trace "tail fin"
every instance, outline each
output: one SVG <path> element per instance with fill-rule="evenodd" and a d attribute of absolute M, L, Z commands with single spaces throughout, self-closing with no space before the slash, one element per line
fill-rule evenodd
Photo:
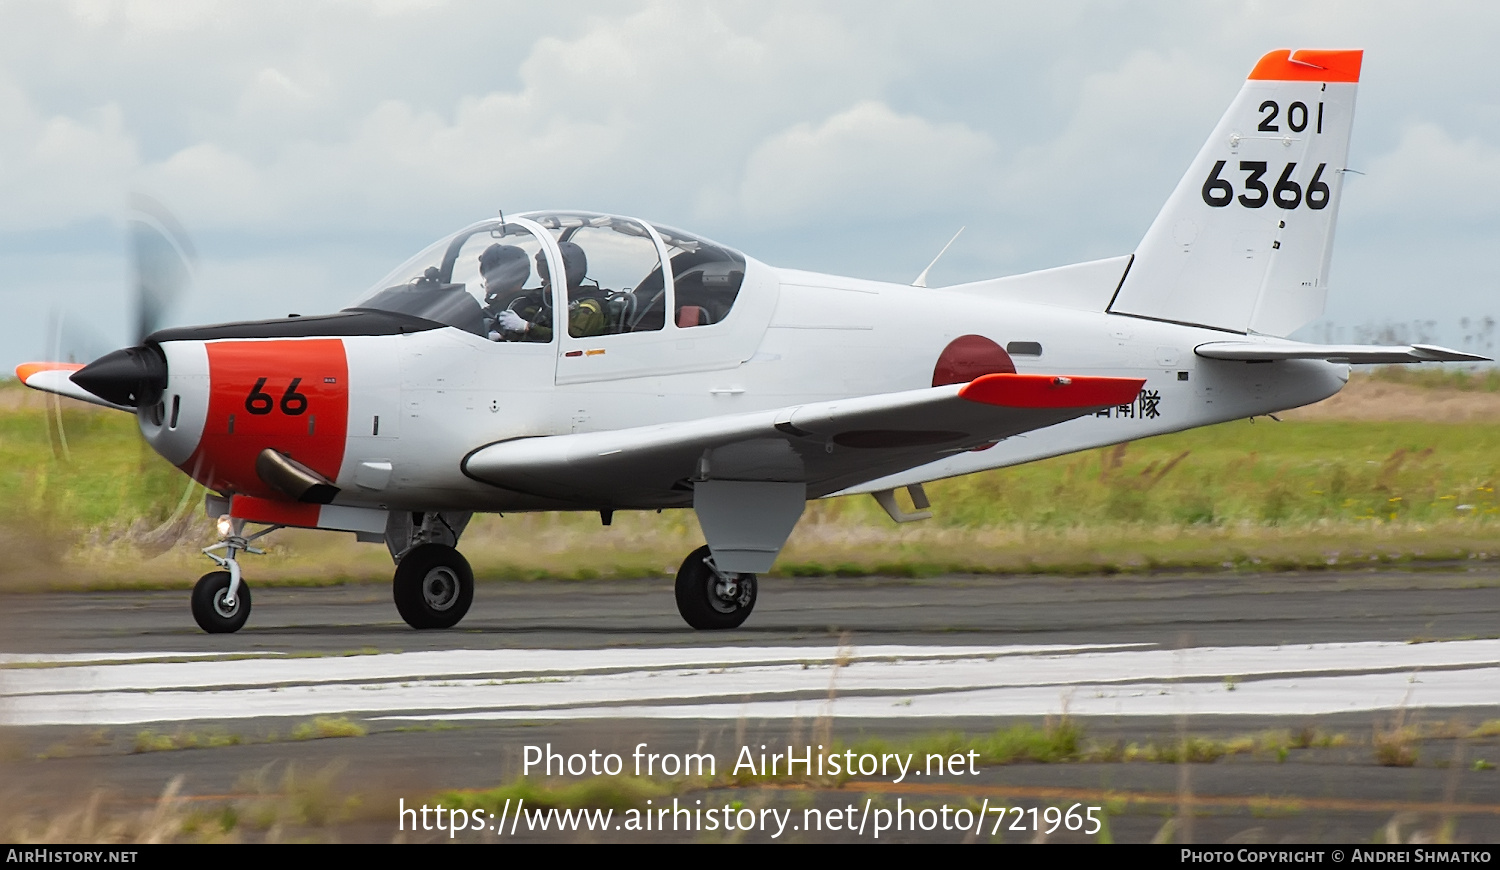
<path fill-rule="evenodd" d="M 1128 272 L 1108 310 L 1112 312 L 1242 332 L 1285 335 L 1319 316 L 1324 308 L 1330 257 L 1363 51 L 1279 50 L 1263 56 L 1143 239 Z"/>

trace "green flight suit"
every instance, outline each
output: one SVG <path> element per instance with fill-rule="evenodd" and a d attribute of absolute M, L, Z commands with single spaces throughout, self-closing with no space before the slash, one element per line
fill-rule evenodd
<path fill-rule="evenodd" d="M 601 302 L 594 298 L 587 298 L 569 303 L 569 335 L 578 338 L 600 335 L 606 331 L 607 319 Z M 511 309 L 530 323 L 530 327 L 519 340 L 537 342 L 550 342 L 553 335 L 552 313 L 551 308 L 542 306 L 536 298 L 528 296 L 525 301 Z"/>

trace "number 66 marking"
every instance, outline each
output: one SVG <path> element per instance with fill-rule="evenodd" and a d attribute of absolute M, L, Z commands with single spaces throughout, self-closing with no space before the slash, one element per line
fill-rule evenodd
<path fill-rule="evenodd" d="M 244 403 L 245 409 L 252 415 L 269 415 L 275 406 L 272 396 L 263 390 L 268 378 L 262 377 L 257 380 Z M 281 398 L 279 405 L 282 413 L 291 416 L 301 415 L 307 410 L 308 400 L 305 394 L 300 393 L 297 389 L 301 382 L 302 378 L 293 378 L 289 385 Z"/>

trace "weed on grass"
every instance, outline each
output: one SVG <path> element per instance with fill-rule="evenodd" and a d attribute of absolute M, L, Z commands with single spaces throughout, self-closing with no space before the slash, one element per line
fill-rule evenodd
<path fill-rule="evenodd" d="M 440 732 L 458 730 L 460 726 L 452 723 L 441 721 L 425 722 L 399 726 L 393 729 L 397 732 L 405 733 L 420 732 Z"/>
<path fill-rule="evenodd" d="M 348 737 L 362 737 L 368 733 L 368 729 L 364 726 L 352 721 L 346 717 L 317 717 L 310 722 L 305 722 L 295 726 L 291 734 L 291 740 L 303 740 Z"/>
<path fill-rule="evenodd" d="M 240 735 L 216 731 L 204 732 L 179 731 L 169 734 L 156 732 L 150 729 L 145 729 L 137 733 L 133 746 L 132 753 L 144 753 L 199 748 L 215 748 L 238 745 L 244 740 Z"/>
<path fill-rule="evenodd" d="M 1378 764 L 1389 767 L 1410 767 L 1415 765 L 1419 758 L 1418 743 L 1421 735 L 1418 729 L 1407 726 L 1398 718 L 1397 722 L 1389 727 L 1383 728 L 1377 724 L 1375 728 L 1372 742 L 1375 758 Z"/>
<path fill-rule="evenodd" d="M 96 750 L 114 745 L 114 736 L 106 729 L 91 729 L 91 730 L 75 734 L 67 739 L 54 743 L 36 757 L 40 759 L 49 759 L 73 757 L 89 754 Z M 17 758 L 24 757 L 24 753 L 19 751 L 11 757 Z M 0 759 L 6 756 L 4 747 L 0 747 Z M 19 745 L 13 748 L 19 750 Z"/>
<path fill-rule="evenodd" d="M 85 800 L 58 811 L 37 814 L 23 807 L 18 811 L 0 813 L 0 841 L 16 844 L 150 844 L 172 842 L 181 839 L 189 817 L 187 806 L 178 796 L 183 780 L 179 775 L 169 782 L 153 807 L 145 810 L 120 812 L 111 810 L 107 805 L 108 793 L 102 789 L 94 789 Z"/>
<path fill-rule="evenodd" d="M 1471 738 L 1482 738 L 1500 736 L 1500 719 L 1490 719 L 1483 722 L 1471 732 L 1467 736 Z"/>
<path fill-rule="evenodd" d="M 1129 743 L 1122 741 L 1107 744 L 1090 743 L 1079 759 L 1094 762 L 1211 763 L 1226 757 L 1245 755 L 1273 758 L 1279 762 L 1285 761 L 1292 749 L 1328 748 L 1346 745 L 1347 735 L 1329 734 L 1310 727 L 1296 731 L 1274 730 L 1220 739 L 1189 735 L 1179 739 L 1159 742 Z"/>
<path fill-rule="evenodd" d="M 1189 736 L 1184 739 L 1159 743 L 1152 741 L 1143 745 L 1131 744 L 1125 747 L 1121 761 L 1143 761 L 1168 764 L 1185 763 L 1212 763 L 1232 753 L 1228 742 L 1198 737 Z M 1247 746 L 1242 751 L 1250 751 Z"/>
<path fill-rule="evenodd" d="M 266 842 L 325 840 L 330 827 L 349 820 L 363 807 L 361 797 L 344 793 L 337 785 L 344 764 L 335 762 L 313 770 L 273 763 L 240 777 L 234 790 L 244 796 L 205 810 L 200 803 L 180 796 L 184 777 L 173 777 L 153 806 L 143 811 L 113 800 L 106 789 L 95 789 L 82 801 L 69 803 L 65 808 L 37 814 L 28 807 L 4 807 L 0 814 L 0 842 L 19 844 L 141 844 L 179 842 L 236 842 L 253 832 Z"/>
<path fill-rule="evenodd" d="M 603 776 L 563 785 L 554 785 L 523 777 L 493 789 L 477 791 L 469 790 L 443 792 L 435 800 L 447 808 L 464 810 L 481 809 L 499 817 L 511 801 L 535 809 L 605 809 L 624 810 L 645 806 L 647 801 L 677 793 L 683 785 L 630 776 Z"/>
<path fill-rule="evenodd" d="M 963 764 L 996 765 L 1023 763 L 1050 763 L 1080 760 L 1083 729 L 1071 719 L 1064 718 L 1038 727 L 1023 723 L 982 735 L 969 735 L 959 732 L 945 732 L 896 741 L 873 738 L 847 743 L 832 740 L 823 751 L 822 770 L 833 770 L 827 760 L 852 753 L 856 757 L 863 755 L 909 757 L 913 768 L 923 771 L 923 775 L 934 775 L 947 769 L 955 757 L 963 758 Z M 725 781 L 731 784 L 751 784 L 759 782 L 817 782 L 839 784 L 857 777 L 841 765 L 839 774 L 823 776 L 760 770 L 750 773 L 731 773 Z M 814 770 L 820 769 L 814 756 Z"/>
<path fill-rule="evenodd" d="M 289 828 L 325 827 L 350 818 L 362 803 L 358 795 L 343 795 L 336 786 L 345 766 L 340 760 L 310 771 L 293 763 L 284 764 L 278 777 L 274 762 L 240 778 L 236 789 L 252 796 L 237 801 L 231 810 L 235 822 L 266 832 L 268 841 L 280 840 Z"/>
<path fill-rule="evenodd" d="M 151 729 L 143 729 L 135 735 L 132 753 L 142 753 L 205 748 L 216 748 L 240 745 L 244 743 L 275 743 L 281 739 L 277 732 L 272 731 L 261 737 L 248 739 L 241 735 L 219 731 L 198 732 L 181 730 L 170 733 L 157 732 Z M 308 722 L 300 723 L 294 727 L 288 739 L 297 741 L 328 738 L 365 736 L 369 731 L 366 727 L 343 717 L 318 717 Z"/>
<path fill-rule="evenodd" d="M 1372 380 L 1381 382 L 1403 384 L 1427 389 L 1450 390 L 1465 392 L 1500 392 L 1500 369 L 1493 368 L 1477 369 L 1443 366 L 1396 366 L 1376 367 L 1365 375 Z"/>

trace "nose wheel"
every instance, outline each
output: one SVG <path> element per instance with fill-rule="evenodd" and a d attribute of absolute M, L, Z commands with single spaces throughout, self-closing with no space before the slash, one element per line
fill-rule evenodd
<path fill-rule="evenodd" d="M 191 608 L 195 621 L 207 633 L 232 633 L 238 631 L 247 621 L 251 608 L 251 598 L 248 584 L 241 580 L 234 595 L 230 597 L 231 575 L 230 571 L 214 571 L 204 575 L 196 582 L 191 599 Z"/>
<path fill-rule="evenodd" d="M 473 574 L 468 562 L 455 548 L 443 544 L 429 543 L 415 547 L 403 556 L 396 570 L 393 582 L 393 595 L 398 612 L 409 625 L 416 629 L 439 629 L 455 626 L 466 614 L 473 599 Z"/>
<path fill-rule="evenodd" d="M 676 577 L 675 592 L 679 613 L 690 626 L 699 630 L 715 630 L 735 628 L 741 625 L 753 610 L 757 593 L 756 574 L 720 571 L 714 563 L 710 549 L 706 545 L 696 550 L 685 559 Z"/>

